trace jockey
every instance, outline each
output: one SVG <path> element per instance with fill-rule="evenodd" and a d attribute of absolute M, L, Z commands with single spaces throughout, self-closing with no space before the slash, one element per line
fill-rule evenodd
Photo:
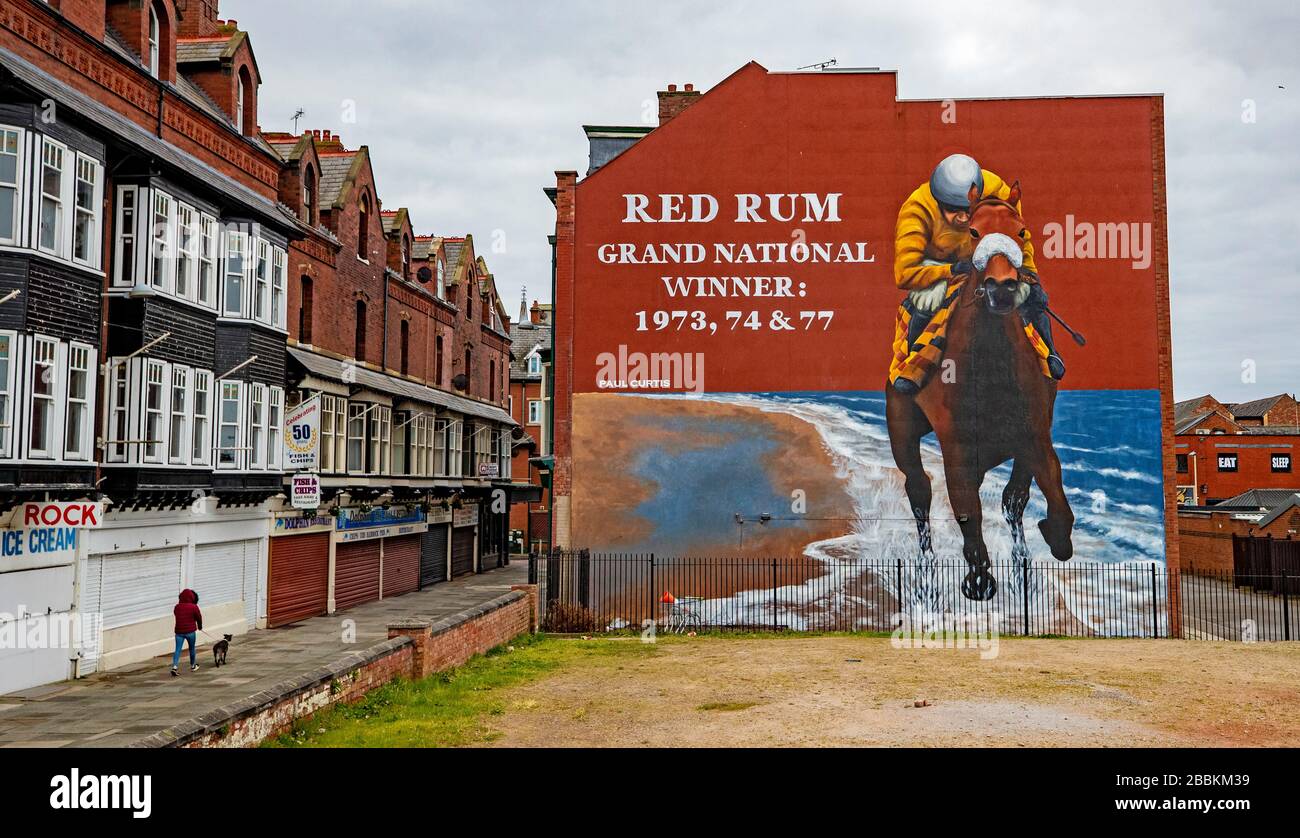
<path fill-rule="evenodd" d="M 962 154 L 954 154 L 939 162 L 928 181 L 915 190 L 900 209 L 896 228 L 895 277 L 897 286 L 909 293 L 904 305 L 911 314 L 908 338 L 909 345 L 914 344 L 933 315 L 939 310 L 948 293 L 948 283 L 952 278 L 973 272 L 972 257 L 975 245 L 969 234 L 970 209 L 969 192 L 973 184 L 983 197 L 1009 198 L 1010 186 L 994 173 L 983 170 L 973 158 Z M 1048 367 L 1054 379 L 1061 379 L 1065 372 L 1064 363 L 1055 348 L 1046 307 L 1048 299 L 1038 279 L 1033 246 L 1027 233 L 1023 245 L 1024 257 L 1021 273 L 1027 295 L 1020 307 L 1021 319 L 1032 326 L 1049 348 Z M 902 393 L 916 393 L 920 384 L 900 376 L 893 385 Z"/>

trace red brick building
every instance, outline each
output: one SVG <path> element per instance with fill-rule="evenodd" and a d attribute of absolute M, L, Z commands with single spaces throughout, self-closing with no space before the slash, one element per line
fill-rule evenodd
<path fill-rule="evenodd" d="M 538 489 L 538 501 L 513 504 L 511 511 L 510 527 L 524 549 L 531 552 L 545 552 L 550 547 L 550 470 L 543 461 L 550 452 L 549 395 L 546 391 L 545 373 L 548 355 L 552 347 L 552 330 L 549 320 L 549 306 L 544 308 L 535 300 L 530 308 L 522 301 L 519 320 L 509 326 L 514 356 L 510 370 L 510 410 L 523 433 L 513 440 L 513 473 L 517 481 L 525 481 Z"/>
<path fill-rule="evenodd" d="M 1175 404 L 1175 445 L 1180 505 L 1209 506 L 1253 489 L 1275 489 L 1300 491 L 1300 476 L 1295 461 L 1296 450 L 1300 445 L 1300 415 L 1295 398 L 1286 394 L 1279 395 L 1244 403 L 1223 403 L 1208 395 Z"/>

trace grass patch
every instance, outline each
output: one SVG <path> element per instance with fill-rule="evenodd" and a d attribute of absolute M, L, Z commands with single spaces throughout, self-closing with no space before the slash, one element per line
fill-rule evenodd
<path fill-rule="evenodd" d="M 699 705 L 695 709 L 699 711 L 710 711 L 731 712 L 744 710 L 758 705 L 762 702 L 752 701 L 733 701 L 731 702 L 712 702 Z"/>
<path fill-rule="evenodd" d="M 262 743 L 262 747 L 456 747 L 492 741 L 497 735 L 490 720 L 509 711 L 528 711 L 535 702 L 507 702 L 502 693 L 505 689 L 532 681 L 567 665 L 604 658 L 643 658 L 655 654 L 655 646 L 634 641 L 592 642 L 536 636 L 524 636 L 512 641 L 513 651 L 500 646 L 460 666 L 419 681 L 397 680 L 371 691 L 355 703 L 334 705 L 310 718 L 298 720 L 288 732 Z"/>

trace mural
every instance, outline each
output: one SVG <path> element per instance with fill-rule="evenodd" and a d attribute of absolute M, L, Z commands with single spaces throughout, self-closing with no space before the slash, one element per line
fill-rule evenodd
<path fill-rule="evenodd" d="M 888 627 L 886 609 L 946 610 L 980 607 L 1018 614 L 1043 603 L 1091 631 L 1116 634 L 1125 620 L 1163 621 L 1132 582 L 1079 569 L 1163 563 L 1167 533 L 1161 410 L 1168 384 L 1152 230 L 1159 225 L 1151 98 L 966 101 L 961 143 L 926 122 L 940 103 L 900 103 L 890 73 L 838 77 L 769 74 L 752 64 L 578 185 L 573 281 L 572 544 L 597 551 L 704 557 L 792 557 L 802 560 L 775 585 L 720 573 L 694 591 L 715 621 L 746 625 L 778 619 L 793 627 L 841 627 L 847 613 L 862 627 Z M 1041 137 L 1017 129 L 1026 124 L 1046 124 Z M 774 97 L 791 104 L 785 112 L 766 107 Z"/>

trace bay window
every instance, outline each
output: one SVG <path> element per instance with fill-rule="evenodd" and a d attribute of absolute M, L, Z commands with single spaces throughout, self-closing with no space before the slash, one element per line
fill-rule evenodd
<path fill-rule="evenodd" d="M 350 473 L 362 473 L 366 470 L 364 461 L 366 428 L 365 420 L 367 411 L 375 406 L 358 403 L 349 403 L 348 407 L 346 471 Z"/>
<path fill-rule="evenodd" d="M 409 411 L 399 411 L 394 414 L 394 423 L 392 433 L 392 452 L 391 459 L 393 475 L 399 475 L 418 474 L 417 470 L 413 467 L 409 441 L 414 437 L 413 418 Z"/>
<path fill-rule="evenodd" d="M 13 244 L 17 242 L 17 224 L 20 213 L 19 186 L 21 181 L 20 140 L 21 134 L 17 129 L 0 128 L 0 243 Z"/>
<path fill-rule="evenodd" d="M 137 269 L 136 258 L 136 215 L 139 189 L 134 186 L 123 186 L 118 189 L 117 226 L 115 278 L 118 285 L 134 286 Z"/>
<path fill-rule="evenodd" d="M 65 460 L 87 461 L 91 459 L 90 429 L 91 357 L 93 349 L 88 346 L 74 343 L 69 345 L 67 388 L 67 402 L 65 420 L 65 445 L 64 456 Z"/>
<path fill-rule="evenodd" d="M 63 192 L 65 147 L 48 139 L 43 142 L 42 161 L 40 180 L 40 203 L 38 245 L 39 249 L 55 255 L 59 252 L 62 237 L 64 197 Z"/>
<path fill-rule="evenodd" d="M 368 428 L 368 458 L 366 464 L 367 472 L 373 474 L 383 474 L 388 473 L 391 431 L 391 408 L 376 405 L 370 410 Z"/>
<path fill-rule="evenodd" d="M 128 457 L 129 415 L 129 371 L 126 363 L 118 363 L 112 367 L 112 380 L 110 392 L 109 428 L 107 450 L 107 459 L 111 462 L 126 462 Z"/>
<path fill-rule="evenodd" d="M 438 418 L 433 420 L 433 452 L 433 461 L 431 465 L 431 475 L 437 477 L 447 476 L 447 461 L 446 452 L 449 420 Z"/>
<path fill-rule="evenodd" d="M 334 422 L 336 407 L 336 397 L 329 395 L 322 395 L 320 399 L 321 409 L 320 430 L 321 434 L 321 446 L 318 460 L 321 471 L 326 473 L 335 471 L 335 459 L 334 454 L 336 437 Z"/>

